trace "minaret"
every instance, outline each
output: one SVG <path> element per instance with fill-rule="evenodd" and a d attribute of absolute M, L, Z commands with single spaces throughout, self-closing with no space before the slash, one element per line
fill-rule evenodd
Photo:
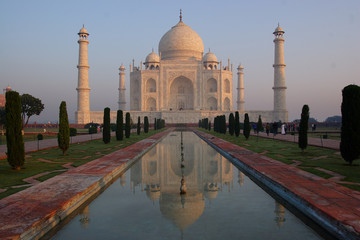
<path fill-rule="evenodd" d="M 286 107 L 286 88 L 287 90 L 285 79 L 285 73 L 284 52 L 284 40 L 283 36 L 284 32 L 280 26 L 278 25 L 274 32 L 275 38 L 273 41 L 275 45 L 274 64 L 273 63 L 274 71 L 274 88 L 273 86 L 274 94 L 274 121 L 278 121 L 287 122 L 288 119 Z"/>
<path fill-rule="evenodd" d="M 89 35 L 87 31 L 84 27 L 78 32 L 79 38 L 78 42 L 79 44 L 79 61 L 77 66 L 78 70 L 78 86 L 76 89 L 78 92 L 77 112 L 75 114 L 75 118 L 76 123 L 81 124 L 90 123 L 90 114 L 89 93 L 90 89 L 89 87 L 89 83 L 88 68 L 89 70 L 88 59 L 87 46 L 89 43 L 88 39 L 87 39 Z"/>
<path fill-rule="evenodd" d="M 119 69 L 119 88 L 119 94 L 118 109 L 120 110 L 124 110 L 126 109 L 126 105 L 125 90 L 125 68 L 122 63 Z"/>
<path fill-rule="evenodd" d="M 237 76 L 238 74 L 238 78 L 237 97 L 237 102 L 238 110 L 239 112 L 243 112 L 245 111 L 244 104 L 245 104 L 244 97 L 244 91 L 243 74 L 243 69 L 244 69 L 242 65 L 240 64 L 237 69 L 238 71 Z"/>

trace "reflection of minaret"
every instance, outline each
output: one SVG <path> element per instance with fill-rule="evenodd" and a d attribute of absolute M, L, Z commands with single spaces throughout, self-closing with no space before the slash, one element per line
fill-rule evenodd
<path fill-rule="evenodd" d="M 285 216 L 286 211 L 285 210 L 284 206 L 279 203 L 275 200 L 275 210 L 274 212 L 276 215 L 275 219 L 274 219 L 279 227 L 281 227 L 284 223 L 286 221 Z"/>
<path fill-rule="evenodd" d="M 124 172 L 120 177 L 120 183 L 122 187 L 124 187 L 126 183 L 126 172 Z"/>
<path fill-rule="evenodd" d="M 89 221 L 90 223 L 89 212 L 89 206 L 87 206 L 81 211 L 80 216 L 80 221 L 83 228 L 86 229 L 88 225 Z"/>
<path fill-rule="evenodd" d="M 186 194 L 186 188 L 184 174 L 184 155 L 183 151 L 184 147 L 183 146 L 183 135 L 181 130 L 181 170 L 182 174 L 180 190 L 180 194 Z"/>
<path fill-rule="evenodd" d="M 240 186 L 242 186 L 244 182 L 244 175 L 239 169 L 238 174 L 238 182 Z"/>

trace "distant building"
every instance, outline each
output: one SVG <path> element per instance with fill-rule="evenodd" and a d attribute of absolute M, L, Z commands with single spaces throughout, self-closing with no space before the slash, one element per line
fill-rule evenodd
<path fill-rule="evenodd" d="M 5 107 L 6 100 L 5 96 L 7 91 L 8 92 L 12 90 L 10 86 L 6 87 L 8 88 L 3 89 L 3 94 L 0 94 L 0 107 Z"/>
<path fill-rule="evenodd" d="M 203 118 L 208 118 L 212 122 L 217 115 L 226 115 L 226 117 L 235 110 L 241 114 L 248 113 L 251 121 L 257 121 L 260 114 L 264 122 L 283 121 L 288 122 L 288 112 L 286 108 L 286 91 L 284 54 L 284 41 L 282 28 L 278 26 L 273 33 L 275 37 L 274 42 L 275 46 L 274 73 L 274 109 L 269 111 L 250 111 L 245 109 L 243 74 L 243 65 L 238 65 L 237 70 L 237 107 L 233 103 L 233 67 L 229 59 L 225 67 L 210 50 L 204 54 L 204 47 L 202 39 L 198 34 L 182 21 L 181 12 L 179 22 L 163 35 L 159 43 L 159 55 L 153 51 L 145 57 L 145 62 L 140 62 L 140 66 L 135 66 L 134 59 L 130 67 L 130 92 L 130 112 L 132 118 L 148 116 L 150 122 L 159 118 L 163 119 L 168 123 L 196 123 Z M 89 91 L 90 92 L 88 71 L 89 67 L 87 49 L 89 32 L 83 27 L 79 32 L 79 41 L 78 85 L 76 89 L 78 93 L 78 106 L 75 115 L 76 123 L 81 124 L 93 122 L 102 124 L 103 118 L 103 111 L 90 111 Z M 126 110 L 125 68 L 122 64 L 119 69 L 119 88 L 118 109 Z M 111 111 L 111 121 L 116 122 L 116 111 Z"/>

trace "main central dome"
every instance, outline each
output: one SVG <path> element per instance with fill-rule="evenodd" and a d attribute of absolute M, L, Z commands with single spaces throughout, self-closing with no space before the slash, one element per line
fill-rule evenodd
<path fill-rule="evenodd" d="M 184 60 L 201 60 L 203 56 L 204 48 L 203 42 L 200 36 L 193 30 L 187 25 L 180 20 L 179 23 L 172 27 L 161 39 L 159 43 L 159 48 L 158 46 L 160 57 L 161 55 L 161 60 L 175 59 Z"/>

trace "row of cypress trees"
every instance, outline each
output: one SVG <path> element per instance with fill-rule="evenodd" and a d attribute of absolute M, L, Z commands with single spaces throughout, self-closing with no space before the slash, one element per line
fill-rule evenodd
<path fill-rule="evenodd" d="M 131 127 L 131 119 L 130 114 L 128 111 L 125 115 L 125 129 L 124 128 L 123 110 L 119 110 L 117 111 L 116 130 L 116 139 L 119 141 L 123 140 L 124 136 L 124 130 L 125 130 L 125 137 L 128 138 L 130 137 Z M 111 138 L 110 119 L 110 111 L 109 107 L 104 109 L 103 134 L 103 140 L 105 144 L 109 143 Z M 149 123 L 148 118 L 146 115 L 144 118 L 144 132 L 148 134 L 149 128 Z M 137 128 L 137 135 L 140 135 L 141 127 L 140 117 L 138 117 Z"/>

